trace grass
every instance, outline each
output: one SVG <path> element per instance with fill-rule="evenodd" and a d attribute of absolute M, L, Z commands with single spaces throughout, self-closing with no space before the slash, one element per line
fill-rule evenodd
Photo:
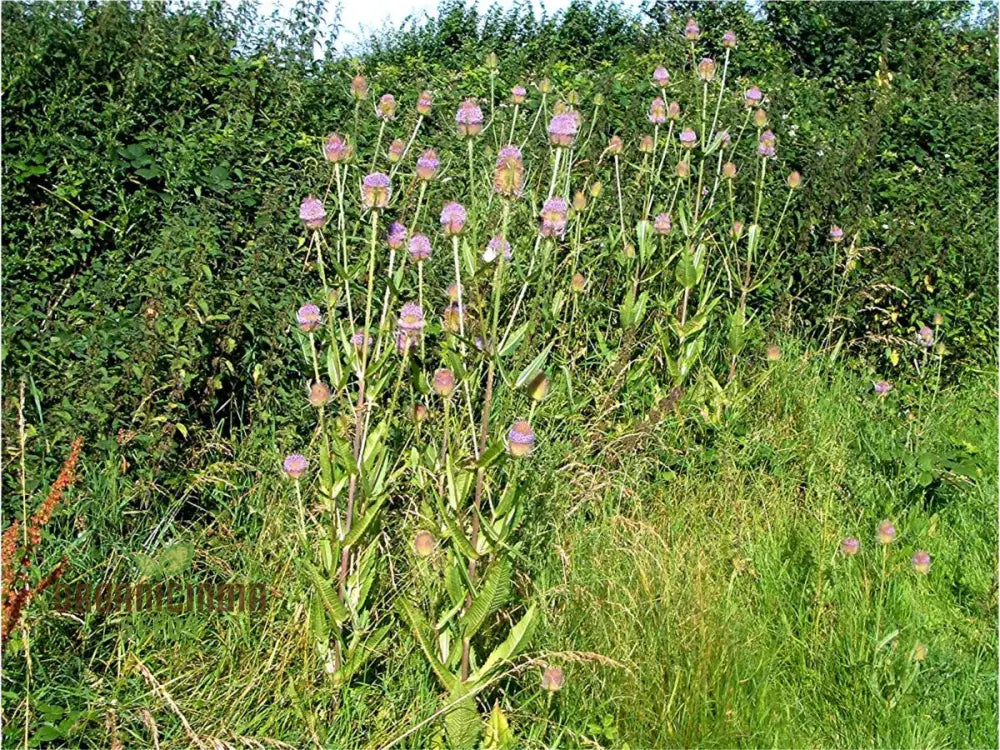
<path fill-rule="evenodd" d="M 783 746 L 984 747 L 996 743 L 996 389 L 992 374 L 976 374 L 935 394 L 904 383 L 882 400 L 871 394 L 870 382 L 786 343 L 783 361 L 748 368 L 743 395 L 718 418 L 669 416 L 652 430 L 623 416 L 611 422 L 599 454 L 587 458 L 578 449 L 594 427 L 583 420 L 542 419 L 532 499 L 535 515 L 523 536 L 516 587 L 543 604 L 545 618 L 528 651 L 478 697 L 484 712 L 498 700 L 520 747 L 748 747 Z M 196 552 L 186 580 L 266 580 L 274 594 L 264 615 L 90 615 L 82 620 L 35 606 L 27 621 L 31 634 L 31 735 L 75 746 L 151 746 L 154 728 L 161 746 L 276 746 L 383 747 L 404 735 L 399 747 L 428 747 L 442 728 L 439 721 L 424 723 L 440 708 L 440 692 L 407 630 L 395 624 L 390 599 L 427 586 L 418 565 L 390 541 L 415 529 L 414 505 L 398 498 L 381 531 L 392 585 L 381 589 L 371 610 L 396 629 L 392 658 L 377 660 L 346 690 L 332 687 L 310 637 L 293 557 L 297 525 L 295 497 L 270 467 L 279 459 L 275 435 L 261 427 L 237 442 L 213 446 L 219 460 L 190 481 L 170 504 L 110 450 L 105 464 L 88 464 L 69 502 L 80 535 L 71 543 L 79 578 L 93 582 L 132 577 L 133 555 L 174 504 L 180 510 L 157 546 L 188 540 Z M 18 635 L 7 648 L 4 677 L 5 745 L 13 747 L 23 738 L 25 659 Z M 542 664 L 564 666 L 567 686 L 548 701 L 537 687 Z M 874 528 L 882 518 L 893 519 L 900 535 L 890 548 L 875 545 Z M 912 571 L 908 559 L 917 547 L 931 551 L 934 567 L 926 578 Z M 568 408 L 568 392 L 558 378 L 547 405 L 555 416 Z M 852 559 L 837 553 L 840 539 L 849 534 L 862 540 L 861 552 Z M 55 537 L 72 539 L 68 513 Z M 917 643 L 927 644 L 923 662 L 913 659 Z"/>

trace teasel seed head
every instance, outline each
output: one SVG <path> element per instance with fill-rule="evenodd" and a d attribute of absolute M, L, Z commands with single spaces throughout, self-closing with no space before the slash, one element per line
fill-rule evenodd
<path fill-rule="evenodd" d="M 283 466 L 284 471 L 288 477 L 294 480 L 298 479 L 305 473 L 308 468 L 309 462 L 303 455 L 295 453 L 287 456 L 284 461 Z"/>
<path fill-rule="evenodd" d="M 309 333 L 318 329 L 322 323 L 322 317 L 319 307 L 311 303 L 306 303 L 299 308 L 296 315 L 297 323 L 299 328 L 302 332 Z"/>
<path fill-rule="evenodd" d="M 437 370 L 433 375 L 432 384 L 435 393 L 442 398 L 449 398 L 454 392 L 456 385 L 456 378 L 451 370 L 442 368 Z"/>
<path fill-rule="evenodd" d="M 877 539 L 880 544 L 887 545 L 892 543 L 896 537 L 896 530 L 893 524 L 889 520 L 884 520 L 879 525 L 877 531 Z"/>
<path fill-rule="evenodd" d="M 320 382 L 316 382 L 311 385 L 308 397 L 309 404 L 317 409 L 325 405 L 331 400 L 331 392 L 328 386 Z"/>
<path fill-rule="evenodd" d="M 841 551 L 846 556 L 854 556 L 860 551 L 860 541 L 854 537 L 846 537 L 841 542 Z"/>

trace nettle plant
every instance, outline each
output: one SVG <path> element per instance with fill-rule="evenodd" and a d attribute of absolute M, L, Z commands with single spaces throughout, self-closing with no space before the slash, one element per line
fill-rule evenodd
<path fill-rule="evenodd" d="M 397 636 L 382 602 L 390 599 L 442 687 L 445 736 L 453 747 L 471 746 L 483 730 L 475 696 L 515 670 L 511 661 L 524 649 L 540 616 L 529 591 L 515 591 L 514 569 L 524 543 L 518 533 L 532 508 L 530 458 L 546 447 L 535 439 L 550 433 L 542 407 L 552 372 L 569 382 L 591 346 L 606 347 L 610 336 L 584 308 L 585 297 L 598 306 L 602 289 L 618 313 L 619 361 L 627 366 L 640 331 L 660 342 L 661 376 L 680 389 L 702 359 L 704 334 L 717 307 L 728 304 L 731 367 L 743 349 L 750 295 L 766 280 L 792 192 L 802 181 L 796 172 L 780 180 L 781 215 L 764 228 L 776 149 L 761 91 L 753 87 L 726 88 L 735 35 L 726 32 L 722 63 L 697 54 L 700 31 L 692 20 L 685 29 L 691 56 L 673 78 L 663 66 L 653 71 L 648 131 L 631 150 L 620 134 L 598 132 L 600 96 L 586 118 L 573 91 L 560 99 L 548 79 L 538 81 L 534 114 L 525 86 L 513 86 L 508 103 L 495 100 L 496 57 L 490 55 L 490 101 L 464 98 L 438 143 L 428 143 L 437 109 L 432 91 L 418 92 L 413 115 L 401 113 L 393 94 L 375 94 L 361 73 L 352 78 L 355 135 L 370 109 L 378 120 L 377 135 L 362 154 L 351 135 L 330 134 L 320 148 L 329 174 L 300 205 L 304 251 L 316 273 L 313 301 L 304 303 L 295 316 L 317 425 L 306 447 L 285 459 L 284 472 L 294 481 L 305 576 L 310 581 L 310 632 L 322 663 L 337 687 L 346 685 Z M 563 685 L 562 668 L 549 664 L 543 686 Z M 618 377 L 610 390 L 600 385 L 608 404 L 623 384 Z"/>

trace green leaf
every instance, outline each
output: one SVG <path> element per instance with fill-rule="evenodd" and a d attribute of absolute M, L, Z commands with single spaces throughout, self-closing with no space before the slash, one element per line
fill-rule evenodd
<path fill-rule="evenodd" d="M 385 500 L 385 495 L 374 502 L 362 518 L 354 520 L 351 530 L 343 537 L 342 544 L 345 547 L 354 546 L 378 518 L 380 513 L 381 508 Z"/>
<path fill-rule="evenodd" d="M 334 592 L 331 582 L 316 568 L 311 563 L 304 563 L 325 609 L 329 612 L 335 623 L 339 625 L 349 619 L 350 613 Z"/>
<path fill-rule="evenodd" d="M 489 656 L 481 668 L 477 671 L 475 679 L 478 680 L 488 675 L 494 669 L 501 664 L 508 661 L 525 647 L 533 632 L 537 618 L 537 605 L 532 605 L 523 617 L 511 630 L 507 638 Z"/>
<path fill-rule="evenodd" d="M 520 326 L 507 338 L 499 352 L 499 357 L 504 357 L 514 352 L 521 342 L 529 330 L 530 322 L 525 322 Z"/>
<path fill-rule="evenodd" d="M 431 667 L 446 690 L 451 690 L 459 681 L 448 672 L 436 655 L 430 635 L 430 628 L 424 617 L 411 603 L 401 597 L 396 599 L 394 603 L 398 613 L 403 621 L 409 626 Z"/>
<path fill-rule="evenodd" d="M 532 362 L 522 370 L 515 382 L 514 388 L 519 389 L 532 379 L 541 369 L 549 353 L 554 345 L 555 341 L 550 341 L 546 346 Z"/>
<path fill-rule="evenodd" d="M 472 692 L 473 687 L 467 683 L 457 683 L 444 700 L 444 705 L 446 709 L 445 718 L 445 727 L 449 744 L 453 750 L 470 750 L 475 747 L 482 730 L 482 724 Z"/>
<path fill-rule="evenodd" d="M 465 638 L 472 638 L 483 625 L 489 615 L 497 611 L 505 602 L 509 594 L 511 579 L 511 565 L 507 558 L 502 557 L 495 560 L 491 565 L 484 579 L 480 590 L 473 600 L 469 608 L 461 618 L 460 623 Z"/>
<path fill-rule="evenodd" d="M 442 515 L 450 535 L 460 552 L 468 558 L 472 560 L 477 560 L 479 555 L 450 512 L 443 508 Z"/>

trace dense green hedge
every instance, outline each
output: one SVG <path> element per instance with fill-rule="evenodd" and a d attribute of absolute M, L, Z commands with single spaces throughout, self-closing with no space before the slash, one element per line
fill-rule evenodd
<path fill-rule="evenodd" d="M 656 5 L 639 18 L 606 3 L 575 3 L 564 13 L 538 21 L 524 9 L 479 13 L 457 2 L 445 3 L 436 16 L 371 38 L 357 60 L 312 60 L 322 7 L 302 2 L 289 23 L 273 24 L 257 19 L 251 6 L 200 6 L 4 3 L 3 89 L 4 377 L 5 420 L 20 380 L 27 379 L 51 441 L 78 430 L 112 439 L 119 428 L 136 428 L 148 447 L 169 458 L 205 428 L 232 429 L 262 414 L 291 419 L 272 409 L 288 355 L 289 312 L 300 302 L 297 206 L 303 192 L 322 180 L 315 139 L 336 127 L 350 131 L 354 113 L 346 88 L 349 75 L 362 66 L 378 92 L 393 91 L 407 109 L 421 86 L 438 90 L 440 104 L 429 130 L 450 130 L 453 108 L 463 94 L 488 96 L 490 76 L 482 61 L 488 50 L 500 55 L 499 97 L 514 83 L 550 77 L 563 95 L 574 89 L 589 108 L 594 94 L 604 95 L 601 126 L 636 135 L 649 96 L 648 73 L 658 61 L 677 61 L 686 53 L 678 30 L 688 12 L 696 13 L 709 38 L 733 27 L 742 41 L 731 74 L 759 84 L 770 96 L 783 156 L 806 177 L 784 264 L 760 297 L 773 325 L 822 340 L 835 301 L 853 351 L 884 366 L 889 353 L 937 311 L 946 315 L 950 364 L 993 361 L 996 341 L 997 132 L 996 23 L 970 23 L 957 4 L 766 3 L 759 18 L 739 3 Z M 830 299 L 828 225 L 839 223 L 865 248 L 840 300 Z M 363 118 L 361 141 L 374 137 L 374 124 Z"/>

